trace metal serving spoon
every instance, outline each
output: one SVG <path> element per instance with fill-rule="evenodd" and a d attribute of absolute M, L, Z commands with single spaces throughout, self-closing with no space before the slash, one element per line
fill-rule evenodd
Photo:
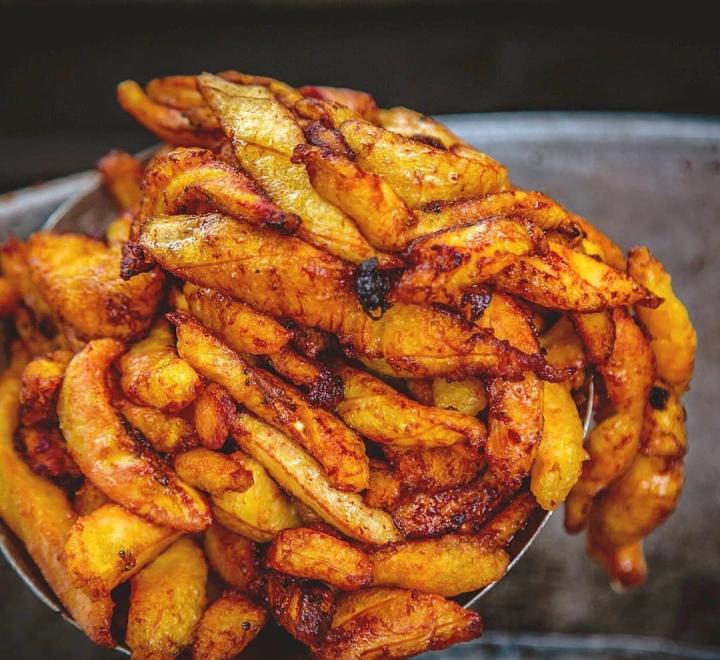
<path fill-rule="evenodd" d="M 60 232 L 79 232 L 100 237 L 109 223 L 118 215 L 114 203 L 104 189 L 99 176 L 85 190 L 70 198 L 49 216 L 42 229 Z M 78 626 L 68 615 L 44 579 L 21 543 L 1 520 L 0 522 L 0 550 L 10 565 L 42 602 L 72 624 Z M 522 558 L 553 513 L 537 510 L 528 522 L 523 531 L 514 538 L 508 549 L 511 559 L 506 574 Z M 481 590 L 462 595 L 455 599 L 464 607 L 476 610 L 482 597 L 498 583 L 493 582 Z M 592 417 L 592 403 L 594 394 L 593 381 L 589 378 L 587 389 L 587 402 L 584 413 L 584 432 L 587 436 Z M 150 149 L 138 156 L 146 159 L 155 149 Z M 119 645 L 116 650 L 129 655 L 129 649 Z"/>

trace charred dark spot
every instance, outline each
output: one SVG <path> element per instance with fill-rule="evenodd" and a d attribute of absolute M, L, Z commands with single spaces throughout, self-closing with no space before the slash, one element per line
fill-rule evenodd
<path fill-rule="evenodd" d="M 148 255 L 147 255 L 142 247 L 136 243 L 129 241 L 123 245 L 122 249 L 121 264 L 121 275 L 122 279 L 127 280 L 138 274 L 152 270 L 155 264 L 154 260 Z"/>
<path fill-rule="evenodd" d="M 390 279 L 387 273 L 379 269 L 377 257 L 373 257 L 363 262 L 358 268 L 355 283 L 355 291 L 358 299 L 367 315 L 374 320 L 380 319 L 391 305 L 386 299 L 391 287 Z"/>
<path fill-rule="evenodd" d="M 294 214 L 278 210 L 270 212 L 265 222 L 266 226 L 275 230 L 283 234 L 290 235 L 296 233 L 301 223 L 301 219 Z"/>
<path fill-rule="evenodd" d="M 337 376 L 323 369 L 319 376 L 314 380 L 307 393 L 307 397 L 308 401 L 312 406 L 321 407 L 332 412 L 343 398 L 344 394 L 344 390 L 342 380 Z"/>
<path fill-rule="evenodd" d="M 464 294 L 462 298 L 462 306 L 467 305 L 470 310 L 470 321 L 474 322 L 480 319 L 492 300 L 492 295 L 488 292 L 474 292 Z"/>
<path fill-rule="evenodd" d="M 356 159 L 356 154 L 350 149 L 341 133 L 336 129 L 325 125 L 319 121 L 313 121 L 305 127 L 304 133 L 308 143 L 314 146 L 328 149 L 353 161 Z"/>
<path fill-rule="evenodd" d="M 52 318 L 46 316 L 39 319 L 37 325 L 39 331 L 45 338 L 52 339 L 56 337 L 58 333 L 57 325 Z"/>
<path fill-rule="evenodd" d="M 411 136 L 411 138 L 413 141 L 427 145 L 444 151 L 447 151 L 446 147 L 440 140 L 434 137 L 428 135 L 422 134 L 416 134 Z"/>
<path fill-rule="evenodd" d="M 436 272 L 441 273 L 451 271 L 461 266 L 466 257 L 462 252 L 446 245 L 435 245 L 431 247 L 434 258 L 433 263 Z"/>
<path fill-rule="evenodd" d="M 432 201 L 423 206 L 421 210 L 430 213 L 435 213 L 437 214 L 442 212 L 446 205 L 446 203 L 442 201 Z"/>
<path fill-rule="evenodd" d="M 664 388 L 656 386 L 651 389 L 649 399 L 650 405 L 656 410 L 664 410 L 666 407 L 670 396 L 670 392 Z"/>
<path fill-rule="evenodd" d="M 248 621 L 244 621 L 241 625 L 242 630 L 245 631 L 249 631 L 251 628 L 252 627 L 250 622 Z"/>

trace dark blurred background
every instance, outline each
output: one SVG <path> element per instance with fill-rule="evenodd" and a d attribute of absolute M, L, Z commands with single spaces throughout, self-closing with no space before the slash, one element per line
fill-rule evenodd
<path fill-rule="evenodd" d="M 530 110 L 601 110 L 720 114 L 720 45 L 716 24 L 702 7 L 711 3 L 681 2 L 664 11 L 661 3 L 505 2 L 314 0 L 258 0 L 254 2 L 137 0 L 123 2 L 23 3 L 0 0 L 2 35 L 0 47 L 0 192 L 89 167 L 100 154 L 114 146 L 136 149 L 152 142 L 115 104 L 115 84 L 129 77 L 143 82 L 154 76 L 231 68 L 274 76 L 295 84 L 319 83 L 368 89 L 384 105 L 404 104 L 431 113 Z"/>

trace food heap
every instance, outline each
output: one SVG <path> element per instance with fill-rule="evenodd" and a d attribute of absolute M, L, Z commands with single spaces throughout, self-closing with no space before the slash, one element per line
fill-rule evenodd
<path fill-rule="evenodd" d="M 0 515 L 23 543 L 72 618 L 99 645 L 125 643 L 135 658 L 174 657 L 189 647 L 195 658 L 234 658 L 273 620 L 320 658 L 404 657 L 480 636 L 481 618 L 451 599 L 499 581 L 508 566 L 513 541 L 530 519 L 565 502 L 566 527 L 573 533 L 587 528 L 590 553 L 616 581 L 633 585 L 645 579 L 642 540 L 673 511 L 679 496 L 686 443 L 681 395 L 689 385 L 696 335 L 664 269 L 645 247 L 625 254 L 597 228 L 542 194 L 514 188 L 503 165 L 465 143 L 437 121 L 405 108 L 381 110 L 367 93 L 324 87 L 294 88 L 270 78 L 227 72 L 122 83 L 117 90 L 121 106 L 164 142 L 147 163 L 114 151 L 98 167 L 121 212 L 102 237 L 45 232 L 3 246 L 0 311 L 9 320 L 9 365 L 0 380 Z M 594 378 L 596 423 L 584 447 L 580 413 Z M 126 581 L 127 615 L 112 618 Z"/>

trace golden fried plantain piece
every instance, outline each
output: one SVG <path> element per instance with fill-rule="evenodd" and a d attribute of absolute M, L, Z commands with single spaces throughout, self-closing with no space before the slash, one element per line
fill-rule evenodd
<path fill-rule="evenodd" d="M 647 287 L 653 294 L 662 297 L 663 303 L 655 309 L 636 308 L 636 315 L 651 336 L 651 345 L 656 359 L 658 376 L 680 394 L 687 389 L 693 369 L 697 341 L 697 337 L 686 308 L 673 291 L 671 278 L 662 265 L 647 248 L 638 247 L 630 250 L 628 264 L 628 273 L 640 283 Z"/>
<path fill-rule="evenodd" d="M 318 646 L 325 636 L 335 611 L 335 589 L 323 583 L 306 581 L 269 570 L 266 576 L 265 585 L 265 600 L 275 621 L 298 640 L 313 649 Z"/>
<path fill-rule="evenodd" d="M 182 289 L 187 301 L 188 311 L 198 318 L 204 325 L 217 334 L 234 350 L 244 353 L 264 355 L 274 354 L 280 350 L 289 342 L 292 334 L 274 319 L 224 294 L 212 289 L 199 287 L 187 281 Z"/>
<path fill-rule="evenodd" d="M 435 538 L 393 543 L 370 552 L 373 568 L 373 586 L 392 586 L 448 596 L 453 596 L 480 589 L 500 579 L 507 569 L 509 558 L 504 550 L 488 544 L 478 537 L 451 534 Z"/>
<path fill-rule="evenodd" d="M 328 149 L 301 143 L 295 148 L 292 161 L 305 165 L 312 186 L 321 196 L 353 219 L 363 234 L 374 247 L 387 250 L 402 250 L 411 239 L 410 231 L 417 223 L 417 218 L 388 184 L 377 176 L 363 169 L 347 157 Z"/>
<path fill-rule="evenodd" d="M 624 251 L 603 233 L 588 221 L 579 216 L 572 214 L 574 222 L 579 225 L 585 236 L 581 242 L 581 246 L 586 254 L 598 256 L 603 261 L 614 268 L 622 271 L 626 271 L 626 264 Z"/>
<path fill-rule="evenodd" d="M 638 455 L 628 470 L 605 492 L 594 502 L 591 510 L 589 540 L 592 545 L 611 547 L 621 547 L 639 541 L 659 526 L 675 509 L 683 484 L 683 466 L 680 460 L 663 457 Z"/>
<path fill-rule="evenodd" d="M 533 224 L 511 218 L 492 218 L 476 224 L 442 230 L 420 238 L 413 242 L 408 250 L 408 259 L 411 265 L 402 275 L 393 292 L 393 299 L 404 302 L 420 304 L 428 302 L 455 305 L 461 300 L 463 295 L 474 287 L 488 282 L 521 257 L 547 253 L 547 243 L 543 232 Z"/>
<path fill-rule="evenodd" d="M 347 660 L 390 658 L 403 658 L 431 650 L 443 649 L 453 644 L 479 637 L 482 632 L 482 622 L 480 616 L 436 594 L 425 594 L 412 590 L 377 587 L 343 595 L 339 598 L 331 627 L 321 646 L 315 650 L 315 657 L 319 660 L 333 660 L 338 657 Z"/>
<path fill-rule="evenodd" d="M 543 383 L 543 433 L 532 468 L 531 479 L 531 490 L 540 505 L 547 510 L 554 510 L 566 497 L 580 477 L 583 462 L 588 456 L 583 446 L 583 428 L 576 405 L 569 391 L 562 384 Z"/>
<path fill-rule="evenodd" d="M 642 539 L 653 531 L 674 511 L 682 489 L 684 475 L 682 459 L 687 449 L 684 410 L 677 395 L 668 390 L 667 385 L 658 380 L 653 388 L 645 412 L 641 452 L 635 458 L 629 469 L 595 500 L 590 514 L 588 549 L 591 556 L 605 568 L 611 578 L 626 586 L 633 586 L 645 580 L 646 570 L 642 553 Z"/>
<path fill-rule="evenodd" d="M 366 487 L 369 467 L 364 444 L 358 435 L 325 410 L 311 407 L 299 392 L 268 372 L 250 365 L 190 316 L 182 313 L 167 315 L 177 327 L 179 352 L 205 377 L 224 386 L 233 398 L 267 422 L 286 432 L 304 447 L 321 463 L 333 485 L 344 490 L 359 491 Z"/>
<path fill-rule="evenodd" d="M 9 278 L 0 275 L 0 317 L 12 316 L 16 312 L 18 304 L 21 299 L 21 294 L 14 284 Z"/>
<path fill-rule="evenodd" d="M 62 431 L 72 456 L 85 475 L 110 498 L 158 524 L 186 531 L 200 531 L 210 524 L 210 511 L 204 499 L 194 490 L 181 481 L 173 471 L 153 452 L 136 442 L 126 431 L 111 404 L 107 378 L 108 368 L 124 349 L 123 345 L 112 339 L 91 340 L 69 363 L 59 397 L 58 414 Z"/>
<path fill-rule="evenodd" d="M 598 424 L 591 432 L 586 446 L 590 459 L 584 463 L 581 477 L 569 495 L 565 510 L 565 528 L 572 533 L 579 531 L 585 526 L 593 497 L 606 488 L 629 467 L 637 452 L 640 441 L 645 406 L 655 375 L 654 360 L 649 342 L 629 314 L 623 308 L 613 309 L 613 320 L 616 330 L 616 338 L 613 351 L 607 363 L 596 367 L 603 378 L 609 399 L 613 408 L 613 413 Z"/>
<path fill-rule="evenodd" d="M 586 313 L 571 313 L 570 317 L 577 333 L 581 338 L 588 361 L 595 364 L 605 364 L 612 353 L 615 340 L 615 327 L 611 310 Z"/>
<path fill-rule="evenodd" d="M 72 352 L 62 350 L 48 353 L 35 358 L 25 367 L 22 376 L 22 384 L 20 394 L 22 423 L 27 426 L 39 423 L 57 421 L 56 409 L 59 390 L 62 383 L 67 365 L 72 357 Z"/>
<path fill-rule="evenodd" d="M 420 492 L 403 501 L 392 509 L 392 519 L 406 538 L 437 536 L 458 531 L 465 533 L 475 533 L 479 530 L 493 510 L 510 494 L 509 488 L 487 470 L 483 475 L 466 485 L 431 494 Z"/>
<path fill-rule="evenodd" d="M 164 274 L 157 270 L 139 275 L 130 281 L 121 280 L 119 269 L 119 248 L 110 248 L 101 242 L 80 234 L 64 234 L 36 233 L 28 241 L 28 259 L 33 283 L 60 319 L 74 330 L 80 339 L 110 337 L 128 341 L 143 335 L 150 326 L 163 291 Z"/>
<path fill-rule="evenodd" d="M 124 151 L 115 149 L 111 151 L 99 160 L 96 167 L 103 180 L 103 184 L 115 201 L 120 211 L 126 211 L 132 209 L 138 205 L 142 194 L 142 183 L 144 164 L 138 159 Z"/>
<path fill-rule="evenodd" d="M 531 470 L 542 435 L 543 423 L 543 384 L 535 374 L 527 372 L 518 383 L 496 378 L 488 380 L 486 385 L 489 404 L 488 425 L 488 437 L 485 450 L 490 470 L 508 486 L 516 489 Z M 478 322 L 482 326 L 491 328 L 496 337 L 529 354 L 539 350 L 539 344 L 529 317 L 521 306 L 509 296 L 496 292 L 487 308 Z"/>
<path fill-rule="evenodd" d="M 11 368 L 0 375 L 0 516 L 21 541 L 44 577 L 75 622 L 91 640 L 102 646 L 113 647 L 115 643 L 111 631 L 111 621 L 114 604 L 110 596 L 95 597 L 75 585 L 61 558 L 63 544 L 76 516 L 65 493 L 50 481 L 33 473 L 16 452 L 13 446 L 13 434 L 18 422 L 19 410 L 20 373 L 24 364 L 11 364 Z"/>
<path fill-rule="evenodd" d="M 186 361 L 179 358 L 176 350 L 174 333 L 166 320 L 160 319 L 155 324 L 146 338 L 133 345 L 119 360 L 121 375 L 120 383 L 125 394 L 129 399 L 139 405 L 153 407 L 167 413 L 176 413 L 187 407 L 200 393 L 204 387 L 204 380 Z"/>
<path fill-rule="evenodd" d="M 176 656 L 186 647 L 192 644 L 196 628 L 202 616 L 206 598 L 205 594 L 208 570 L 202 551 L 187 537 L 177 541 L 140 572 L 132 578 L 126 640 L 134 658 L 141 660 L 154 660 Z"/>
<path fill-rule="evenodd" d="M 593 542 L 588 537 L 588 552 L 594 561 L 601 565 L 615 584 L 627 588 L 641 585 L 647 580 L 647 568 L 642 541 L 638 541 L 622 547 L 602 547 Z"/>
<path fill-rule="evenodd" d="M 571 249 L 554 240 L 548 240 L 550 251 L 542 256 L 529 256 L 519 258 L 495 278 L 496 285 L 502 290 L 548 308 L 582 312 L 594 312 L 633 304 L 654 307 L 661 303 L 660 299 L 625 273 L 593 257 Z"/>
<path fill-rule="evenodd" d="M 445 126 L 431 117 L 405 107 L 399 106 L 388 109 L 380 109 L 377 116 L 378 122 L 382 128 L 402 135 L 406 137 L 426 141 L 430 138 L 439 146 L 447 149 L 453 146 L 463 144 L 462 140 Z"/>
<path fill-rule="evenodd" d="M 358 264 L 375 257 L 383 268 L 397 267 L 403 263 L 399 256 L 386 253 L 374 248 L 349 216 L 318 193 L 313 187 L 305 166 L 294 162 L 291 157 L 268 148 L 254 144 L 235 142 L 235 152 L 244 169 L 249 172 L 279 207 L 300 217 L 301 224 L 297 232 L 298 237 L 317 247 L 354 264 Z"/>
<path fill-rule="evenodd" d="M 503 508 L 497 513 L 479 530 L 477 537 L 487 544 L 497 547 L 507 547 L 517 534 L 523 530 L 532 515 L 538 508 L 538 504 L 532 494 L 527 492 L 523 492 L 516 496 Z"/>
<path fill-rule="evenodd" d="M 234 70 L 226 70 L 218 74 L 219 77 L 226 81 L 242 85 L 253 85 L 265 87 L 286 107 L 291 108 L 296 102 L 302 98 L 301 92 L 286 83 L 270 77 L 244 73 Z"/>
<path fill-rule="evenodd" d="M 267 356 L 268 360 L 275 371 L 303 390 L 309 403 L 314 406 L 333 411 L 343 396 L 343 388 L 342 381 L 327 368 L 318 361 L 296 351 L 291 347 L 285 347 L 276 353 Z"/>
<path fill-rule="evenodd" d="M 329 333 L 319 329 L 306 326 L 285 319 L 284 326 L 290 330 L 292 334 L 292 345 L 300 351 L 300 353 L 310 358 L 318 358 L 319 355 L 328 349 L 332 341 L 332 337 Z"/>
<path fill-rule="evenodd" d="M 12 287 L 19 292 L 22 301 L 32 312 L 34 318 L 43 329 L 46 336 L 51 335 L 51 330 L 56 330 L 57 320 L 53 311 L 32 279 L 28 262 L 28 245 L 11 236 L 3 244 L 1 249 L 2 261 L 2 271 Z M 22 305 L 17 311 L 19 313 L 22 309 Z"/>
<path fill-rule="evenodd" d="M 108 595 L 118 585 L 131 577 L 161 553 L 179 537 L 180 533 L 175 530 L 157 525 L 136 515 L 113 502 L 101 506 L 86 516 L 78 518 L 70 529 L 64 544 L 63 558 L 68 570 L 78 584 L 96 596 Z"/>
<path fill-rule="evenodd" d="M 546 359 L 554 367 L 558 369 L 574 369 L 575 372 L 572 377 L 563 383 L 564 386 L 574 388 L 580 385 L 584 376 L 583 369 L 587 363 L 583 342 L 568 317 L 563 314 L 552 327 L 539 336 L 540 347 L 546 352 Z"/>
<path fill-rule="evenodd" d="M 385 451 L 394 469 L 395 479 L 399 482 L 402 493 L 413 493 L 419 491 L 429 494 L 470 483 L 485 466 L 485 459 L 481 447 L 464 442 L 459 442 L 449 447 L 436 447 L 399 451 Z"/>
<path fill-rule="evenodd" d="M 499 217 L 512 217 L 532 222 L 546 232 L 571 243 L 582 235 L 582 230 L 575 221 L 574 217 L 553 200 L 541 193 L 514 189 L 475 197 L 443 202 L 437 201 L 431 202 L 414 212 L 419 220 L 415 232 L 420 236 L 453 227 L 477 223 Z"/>
<path fill-rule="evenodd" d="M 221 597 L 209 606 L 203 615 L 198 627 L 195 641 L 193 645 L 193 660 L 230 660 L 238 656 L 259 633 L 267 621 L 267 612 L 246 596 L 234 590 L 225 592 Z"/>
<path fill-rule="evenodd" d="M 14 317 L 14 323 L 17 334 L 32 356 L 36 357 L 57 351 L 63 351 L 69 348 L 69 343 L 63 333 L 59 332 L 56 326 L 51 321 L 50 325 L 45 325 L 45 319 L 38 319 L 32 309 L 21 304 L 16 311 Z"/>
<path fill-rule="evenodd" d="M 162 140 L 172 145 L 192 147 L 212 147 L 218 144 L 222 139 L 222 132 L 216 127 L 201 126 L 197 124 L 197 115 L 193 118 L 181 110 L 157 101 L 146 94 L 140 85 L 133 81 L 128 80 L 120 83 L 117 88 L 117 100 L 119 105 L 139 123 Z"/>
<path fill-rule="evenodd" d="M 219 161 L 213 153 L 207 150 L 178 148 L 166 154 L 156 156 L 150 163 L 145 174 L 143 186 L 144 195 L 138 213 L 140 226 L 146 218 L 161 215 L 171 215 L 184 209 L 191 209 L 198 205 L 202 208 L 211 207 L 252 224 L 263 225 L 288 233 L 296 231 L 301 223 L 299 218 L 278 208 L 246 174 Z M 133 238 L 137 238 L 138 228 L 134 227 Z"/>
<path fill-rule="evenodd" d="M 105 240 L 111 247 L 120 246 L 129 241 L 133 219 L 133 214 L 129 212 L 125 212 L 119 216 L 107 226 L 105 233 Z"/>
<path fill-rule="evenodd" d="M 363 499 L 368 506 L 385 510 L 388 510 L 397 505 L 404 494 L 402 489 L 402 485 L 396 471 L 389 464 L 377 459 L 371 459 L 370 464 L 370 474 L 368 487 L 363 494 Z"/>
<path fill-rule="evenodd" d="M 56 425 L 38 424 L 31 426 L 23 426 L 18 429 L 15 439 L 22 451 L 24 458 L 32 470 L 36 473 L 62 483 L 83 476 L 78 467 L 69 454 L 66 443 Z"/>
<path fill-rule="evenodd" d="M 466 323 L 452 313 L 430 307 L 397 304 L 388 309 L 380 320 L 373 320 L 367 316 L 352 290 L 353 273 L 346 263 L 299 240 L 245 225 L 220 215 L 163 217 L 150 220 L 143 228 L 141 244 L 165 269 L 198 285 L 211 287 L 242 300 L 263 312 L 278 317 L 288 317 L 299 323 L 338 334 L 341 342 L 367 357 L 384 357 L 394 367 L 415 377 L 450 375 L 460 378 L 479 373 L 491 373 L 517 379 L 524 370 L 536 370 L 548 378 L 565 377 L 550 370 L 540 354 L 526 355 L 495 339 L 492 335 Z"/>
<path fill-rule="evenodd" d="M 177 471 L 187 482 L 214 496 L 221 496 L 228 491 L 243 493 L 253 486 L 253 473 L 244 467 L 242 453 L 228 455 L 204 448 L 196 448 L 178 455 L 175 459 L 174 464 Z"/>
<path fill-rule="evenodd" d="M 412 210 L 430 202 L 448 200 L 500 191 L 508 187 L 506 170 L 495 163 L 462 157 L 375 126 L 360 119 L 350 119 L 334 125 L 342 134 L 349 147 L 355 152 L 358 165 L 383 179 Z"/>
<path fill-rule="evenodd" d="M 484 385 L 479 379 L 468 379 L 456 381 L 451 381 L 444 378 L 437 378 L 432 380 L 432 394 L 434 405 L 441 408 L 452 409 L 464 414 L 474 416 L 487 407 L 487 400 Z M 409 380 L 408 385 L 413 382 Z"/>
<path fill-rule="evenodd" d="M 300 521 L 292 504 L 268 474 L 261 464 L 239 451 L 229 455 L 222 454 L 205 449 L 197 449 L 177 457 L 175 465 L 181 475 L 199 488 L 206 490 L 212 495 L 214 517 L 226 527 L 257 542 L 268 542 L 282 529 L 300 525 Z M 248 486 L 247 472 L 252 475 L 252 484 Z M 239 489 L 233 490 L 236 483 Z"/>
<path fill-rule="evenodd" d="M 172 75 L 150 80 L 145 87 L 146 94 L 156 101 L 174 108 L 185 109 L 207 106 L 197 87 L 197 80 L 195 75 Z"/>
<path fill-rule="evenodd" d="M 74 494 L 72 505 L 75 512 L 79 516 L 86 516 L 102 506 L 109 502 L 108 498 L 96 487 L 90 481 L 86 479 Z"/>
<path fill-rule="evenodd" d="M 239 590 L 253 592 L 257 590 L 261 579 L 261 569 L 258 557 L 258 547 L 256 543 L 242 535 L 234 533 L 217 522 L 213 522 L 210 528 L 205 532 L 204 541 L 205 552 L 211 568 L 218 573 L 225 583 Z"/>
<path fill-rule="evenodd" d="M 158 453 L 173 454 L 191 449 L 199 445 L 200 440 L 192 424 L 182 417 L 165 413 L 153 407 L 139 406 L 121 397 L 116 397 L 112 400 L 114 406 L 134 429 L 140 432 L 143 436 Z"/>
<path fill-rule="evenodd" d="M 273 540 L 266 554 L 266 564 L 270 568 L 288 575 L 325 582 L 345 591 L 352 591 L 367 585 L 372 581 L 373 567 L 368 556 L 363 552 L 336 536 L 315 528 L 302 527 L 283 531 Z"/>
<path fill-rule="evenodd" d="M 375 123 L 378 116 L 378 107 L 373 97 L 366 92 L 345 88 L 322 86 L 304 86 L 298 90 L 304 97 L 316 98 L 336 103 L 345 106 L 361 117 L 371 122 Z"/>
<path fill-rule="evenodd" d="M 337 413 L 346 423 L 368 439 L 397 448 L 450 446 L 465 439 L 473 443 L 481 443 L 486 437 L 485 425 L 475 418 L 453 410 L 424 406 L 404 396 L 382 381 L 362 371 L 338 363 L 333 371 L 341 377 L 344 387 L 344 398 L 337 406 Z"/>
<path fill-rule="evenodd" d="M 317 463 L 286 435 L 248 415 L 238 414 L 235 419 L 232 432 L 237 443 L 265 467 L 273 478 L 286 490 L 309 507 L 327 522 L 345 535 L 368 543 L 379 544 L 399 540 L 400 536 L 389 515 L 378 509 L 366 506 L 358 494 L 344 492 L 333 488 Z"/>
<path fill-rule="evenodd" d="M 202 443 L 207 449 L 218 450 L 224 445 L 228 437 L 230 421 L 236 410 L 236 405 L 225 388 L 215 383 L 210 383 L 195 401 L 192 412 L 193 424 Z"/>

